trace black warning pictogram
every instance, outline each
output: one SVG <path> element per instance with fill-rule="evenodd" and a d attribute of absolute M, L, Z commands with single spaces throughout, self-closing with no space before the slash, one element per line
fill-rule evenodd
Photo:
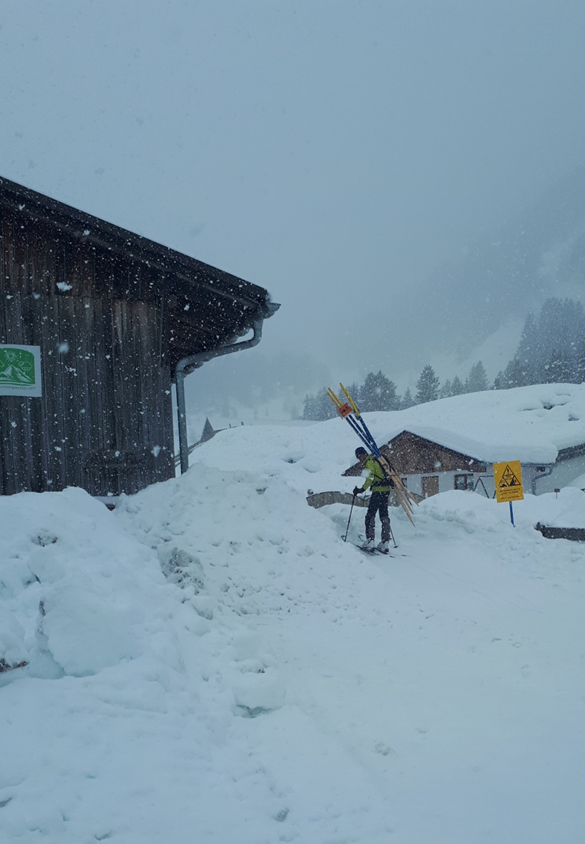
<path fill-rule="evenodd" d="M 498 484 L 499 488 L 504 488 L 518 486 L 522 486 L 522 484 L 514 472 L 510 467 L 508 463 L 505 469 Z"/>

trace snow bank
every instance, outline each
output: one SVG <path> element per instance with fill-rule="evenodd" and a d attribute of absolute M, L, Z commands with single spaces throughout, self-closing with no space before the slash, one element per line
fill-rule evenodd
<path fill-rule="evenodd" d="M 5 726 L 0 774 L 0 840 L 66 844 L 104 840 L 126 844 L 179 844 L 238 840 L 239 844 L 291 842 L 442 844 L 549 844 L 550 840 L 579 844 L 585 827 L 580 778 L 584 751 L 582 651 L 585 549 L 577 543 L 545 540 L 533 527 L 581 504 L 579 489 L 515 502 L 516 528 L 510 524 L 508 507 L 472 493 L 454 491 L 427 500 L 416 509 L 414 529 L 400 511 L 393 511 L 393 530 L 400 544 L 391 557 L 367 557 L 353 546 L 363 528 L 363 511 L 354 512 L 347 543 L 343 543 L 349 509 L 338 504 L 316 511 L 306 505 L 306 489 L 351 488 L 353 480 L 339 478 L 355 445 L 341 421 L 300 428 L 259 427 L 228 430 L 197 450 L 197 460 L 186 475 L 124 499 L 113 514 L 81 491 L 0 498 L 0 658 L 30 665 L 0 674 L 0 716 Z"/>
<path fill-rule="evenodd" d="M 0 499 L 0 552 L 3 562 L 0 590 L 8 611 L 4 623 L 12 630 L 10 660 L 28 660 L 30 676 L 60 675 L 87 676 L 125 660 L 138 659 L 148 648 L 156 620 L 145 615 L 144 606 L 168 602 L 163 576 L 152 555 L 147 555 L 118 528 L 111 514 L 81 490 L 69 489 L 59 494 L 28 494 Z"/>

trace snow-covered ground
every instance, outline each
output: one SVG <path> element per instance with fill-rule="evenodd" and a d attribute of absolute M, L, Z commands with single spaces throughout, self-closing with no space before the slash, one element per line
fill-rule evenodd
<path fill-rule="evenodd" d="M 362 530 L 364 510 L 354 510 L 348 543 L 341 542 L 350 510 L 340 504 L 316 511 L 306 505 L 306 490 L 352 489 L 355 480 L 341 477 L 357 444 L 349 426 L 336 421 L 308 426 L 253 426 L 226 430 L 195 451 L 188 474 L 125 499 L 113 513 L 80 490 L 0 498 L 0 657 L 12 664 L 28 660 L 29 666 L 0 674 L 0 716 L 3 727 L 0 769 L 0 840 L 28 844 L 189 844 L 193 842 L 339 844 L 581 844 L 585 837 L 582 781 L 585 764 L 585 545 L 544 539 L 533 527 L 537 521 L 574 524 L 585 509 L 584 492 L 574 487 L 514 503 L 515 527 L 511 526 L 508 507 L 470 492 L 449 492 L 427 500 L 416 509 L 414 529 L 399 510 L 392 513 L 398 547 L 391 558 L 366 556 L 351 544 Z"/>

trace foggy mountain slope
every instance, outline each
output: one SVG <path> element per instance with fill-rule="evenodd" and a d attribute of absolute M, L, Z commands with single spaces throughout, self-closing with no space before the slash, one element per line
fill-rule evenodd
<path fill-rule="evenodd" d="M 188 405 L 192 414 L 198 416 L 197 427 L 201 427 L 207 414 L 219 414 L 225 418 L 288 418 L 301 410 L 305 394 L 317 391 L 332 381 L 363 381 L 368 372 L 381 370 L 397 383 L 400 391 L 414 387 L 423 366 L 430 362 L 442 380 L 458 375 L 464 381 L 471 366 L 481 359 L 491 380 L 506 366 L 517 350 L 525 315 L 538 310 L 547 297 L 582 299 L 585 274 L 585 167 L 580 167 L 554 184 L 520 215 L 472 241 L 460 259 L 437 268 L 420 290 L 404 283 L 397 294 L 386 294 L 375 309 L 367 302 L 360 304 L 351 319 L 338 320 L 345 350 L 332 355 L 323 336 L 320 347 L 307 348 L 305 334 L 300 332 L 298 350 L 271 354 L 265 346 L 252 355 L 240 355 L 212 363 L 187 382 Z M 359 322 L 364 317 L 368 330 Z"/>
<path fill-rule="evenodd" d="M 585 273 L 585 167 L 580 167 L 543 194 L 540 199 L 514 220 L 498 229 L 490 231 L 474 241 L 461 261 L 438 268 L 429 279 L 426 291 L 417 303 L 420 343 L 432 359 L 433 352 L 448 351 L 466 358 L 509 318 L 524 318 L 529 311 L 537 309 L 548 296 L 582 298 Z"/>

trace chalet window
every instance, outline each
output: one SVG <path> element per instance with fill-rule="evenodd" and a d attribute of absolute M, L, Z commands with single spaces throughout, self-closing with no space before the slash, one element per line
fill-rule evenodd
<path fill-rule="evenodd" d="M 473 490 L 473 474 L 456 474 L 454 477 L 454 489 L 459 490 Z"/>
<path fill-rule="evenodd" d="M 423 476 L 421 480 L 422 488 L 422 493 L 424 498 L 430 497 L 439 493 L 439 478 L 438 474 L 433 476 Z"/>

